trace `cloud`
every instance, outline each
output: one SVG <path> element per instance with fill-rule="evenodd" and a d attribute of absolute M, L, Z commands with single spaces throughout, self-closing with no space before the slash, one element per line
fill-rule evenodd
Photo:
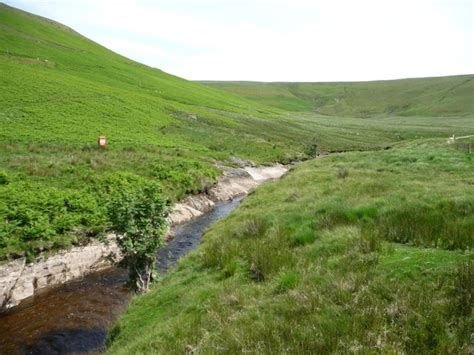
<path fill-rule="evenodd" d="M 29 1 L 10 1 L 12 5 L 55 19 L 68 25 L 90 38 L 123 55 L 188 79 L 290 81 L 320 81 L 365 80 L 472 73 L 474 69 L 473 5 L 471 1 L 458 0 L 448 1 L 377 1 L 367 0 L 353 1 L 335 0 L 331 1 L 303 0 L 236 0 L 114 1 L 64 1 L 33 0 Z"/>

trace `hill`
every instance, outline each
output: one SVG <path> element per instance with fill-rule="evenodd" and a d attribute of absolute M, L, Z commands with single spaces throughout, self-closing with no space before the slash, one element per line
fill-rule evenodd
<path fill-rule="evenodd" d="M 84 242 L 110 226 L 103 208 L 111 184 L 127 185 L 130 189 L 159 180 L 166 198 L 175 201 L 187 194 L 203 190 L 214 183 L 219 172 L 214 165 L 215 160 L 226 160 L 232 155 L 262 163 L 294 159 L 302 154 L 302 144 L 311 138 L 311 133 L 301 124 L 275 114 L 276 110 L 230 94 L 187 81 L 125 58 L 84 37 L 62 24 L 0 4 L 0 260 L 25 255 L 34 256 L 40 252 Z M 107 137 L 107 149 L 97 149 L 97 138 L 100 134 Z"/>
<path fill-rule="evenodd" d="M 285 110 L 311 112 L 334 116 L 367 117 L 392 115 L 407 116 L 450 116 L 470 114 L 474 114 L 474 75 L 464 75 L 460 76 L 365 82 L 317 83 L 269 83 L 247 82 L 201 82 L 208 86 L 218 88 L 267 105 L 277 107 Z"/>
<path fill-rule="evenodd" d="M 84 243 L 113 227 L 107 215 L 107 202 L 116 191 L 127 189 L 132 194 L 139 194 L 142 187 L 159 183 L 164 196 L 172 202 L 186 195 L 205 190 L 214 183 L 220 172 L 215 166 L 215 160 L 225 161 L 234 156 L 259 163 L 284 162 L 307 158 L 309 153 L 328 151 L 380 149 L 399 141 L 425 137 L 471 134 L 473 128 L 469 104 L 459 108 L 465 110 L 456 117 L 381 117 L 363 119 L 323 115 L 310 112 L 291 112 L 241 97 L 232 93 L 188 81 L 130 60 L 107 49 L 59 23 L 0 4 L 0 189 L 0 260 L 26 255 L 32 257 L 42 252 L 65 248 L 73 244 Z M 98 149 L 96 143 L 98 135 L 106 135 L 108 144 L 107 149 Z M 339 84 L 326 84 L 329 91 L 337 90 Z"/>
<path fill-rule="evenodd" d="M 473 159 L 471 155 L 446 144 L 447 135 L 470 135 L 474 130 L 471 76 L 404 80 L 387 82 L 310 84 L 193 83 L 124 58 L 91 41 L 61 24 L 0 4 L 0 261 L 26 256 L 31 257 L 85 243 L 114 228 L 111 207 L 130 212 L 128 201 L 139 201 L 140 210 L 150 208 L 141 196 L 165 196 L 171 203 L 189 194 L 204 191 L 214 184 L 220 172 L 215 163 L 234 165 L 233 156 L 263 164 L 304 160 L 322 152 L 345 152 L 300 163 L 279 181 L 265 184 L 249 196 L 229 217 L 210 227 L 201 246 L 155 284 L 151 292 L 135 299 L 108 338 L 110 353 L 316 353 L 443 353 L 470 352 L 473 328 L 472 290 L 474 231 Z M 95 141 L 101 133 L 107 136 L 108 148 L 99 150 Z"/>
<path fill-rule="evenodd" d="M 179 147 L 210 152 L 228 152 L 255 157 L 262 153 L 262 159 L 275 158 L 282 149 L 268 150 L 273 144 L 272 140 L 289 143 L 284 135 L 277 133 L 284 128 L 291 130 L 287 125 L 272 119 L 272 110 L 268 108 L 226 93 L 193 83 L 132 61 L 114 53 L 58 23 L 14 9 L 5 5 L 0 5 L 0 63 L 2 91 L 0 95 L 2 129 L 0 135 L 1 141 L 27 144 L 40 143 L 71 146 L 75 145 L 94 144 L 99 134 L 107 134 L 110 147 L 151 144 L 157 147 L 172 148 Z M 240 133 L 237 140 L 236 132 Z"/>
<path fill-rule="evenodd" d="M 473 181 L 474 161 L 470 155 L 448 146 L 444 140 L 435 139 L 398 144 L 391 150 L 372 152 L 348 152 L 305 162 L 295 167 L 279 181 L 265 184 L 245 199 L 240 207 L 208 230 L 198 250 L 180 261 L 177 267 L 155 284 L 151 292 L 134 300 L 110 334 L 109 354 L 150 353 L 180 354 L 184 352 L 241 354 L 246 353 L 282 354 L 387 353 L 427 354 L 450 353 L 468 354 L 472 348 L 473 312 L 472 308 L 474 265 L 474 200 Z"/>

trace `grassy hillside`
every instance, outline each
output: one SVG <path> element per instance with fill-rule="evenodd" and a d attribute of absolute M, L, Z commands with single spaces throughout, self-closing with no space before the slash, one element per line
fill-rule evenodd
<path fill-rule="evenodd" d="M 445 140 L 426 140 L 400 145 L 388 151 L 344 153 L 306 162 L 294 168 L 279 181 L 265 184 L 249 197 L 226 219 L 210 228 L 199 250 L 181 261 L 176 269 L 157 283 L 151 293 L 134 299 L 128 310 L 111 333 L 109 352 L 113 354 L 146 353 L 294 353 L 303 354 L 326 353 L 469 353 L 474 324 L 473 312 L 474 246 L 474 161 L 471 156 L 445 144 Z"/>
<path fill-rule="evenodd" d="M 72 244 L 85 243 L 111 227 L 107 213 L 108 202 L 116 192 L 126 189 L 132 194 L 139 194 L 142 188 L 160 182 L 164 196 L 173 202 L 186 195 L 204 190 L 214 183 L 219 173 L 213 162 L 235 156 L 260 163 L 283 162 L 304 158 L 311 143 L 319 151 L 363 150 L 384 148 L 396 142 L 423 137 L 471 134 L 474 129 L 474 124 L 469 110 L 456 117 L 419 117 L 415 120 L 401 117 L 390 117 L 365 119 L 334 117 L 305 112 L 293 113 L 182 79 L 132 61 L 114 53 L 82 36 L 64 25 L 0 4 L 0 211 L 0 260 L 26 255 L 34 256 L 43 251 L 65 248 Z M 108 149 L 102 150 L 96 147 L 97 135 L 107 135 Z"/>
<path fill-rule="evenodd" d="M 127 187 L 131 190 L 156 181 L 161 182 L 165 196 L 173 201 L 187 194 L 202 190 L 214 183 L 219 173 L 213 164 L 213 160 L 223 160 L 233 155 L 259 162 L 285 161 L 301 155 L 303 143 L 312 137 L 306 127 L 274 114 L 275 110 L 226 93 L 184 80 L 119 56 L 58 23 L 0 4 L 0 259 L 36 254 L 41 251 L 66 247 L 72 243 L 86 242 L 89 238 L 109 227 L 104 207 L 112 190 Z M 97 135 L 107 135 L 108 144 L 107 150 L 96 149 Z"/>
<path fill-rule="evenodd" d="M 418 116 L 450 116 L 470 114 L 474 114 L 474 75 L 459 76 L 367 82 L 315 83 L 269 83 L 247 82 L 204 82 L 207 86 L 222 89 L 268 105 L 291 111 L 306 111 L 335 116 L 366 117 L 383 115 Z"/>
<path fill-rule="evenodd" d="M 124 58 L 98 45 L 60 24 L 1 5 L 0 10 L 0 63 L 2 92 L 0 97 L 2 128 L 0 138 L 2 142 L 23 143 L 43 143 L 59 145 L 79 145 L 94 144 L 99 133 L 108 135 L 110 148 L 133 145 L 153 145 L 157 147 L 172 148 L 178 147 L 213 152 L 228 152 L 265 159 L 275 158 L 282 149 L 270 150 L 272 142 L 266 142 L 265 138 L 288 144 L 288 139 L 278 135 L 278 122 L 272 119 L 271 110 L 231 95 L 184 80 Z M 267 135 L 256 135 L 267 129 Z M 242 136 L 235 138 L 236 131 Z"/>
<path fill-rule="evenodd" d="M 444 117 L 391 117 L 363 119 L 320 115 L 306 112 L 296 113 L 265 105 L 230 93 L 187 81 L 122 57 L 87 39 L 64 25 L 0 4 L 0 261 L 26 255 L 32 257 L 41 252 L 69 247 L 73 244 L 84 243 L 113 227 L 109 221 L 107 207 L 115 192 L 126 190 L 131 194 L 138 194 L 146 186 L 161 187 L 163 195 L 171 201 L 206 189 L 215 182 L 219 173 L 213 162 L 235 156 L 260 163 L 285 162 L 305 157 L 309 146 L 316 144 L 318 151 L 329 151 L 381 149 L 400 141 L 425 137 L 472 134 L 474 126 L 470 110 L 448 120 Z M 107 135 L 108 149 L 96 148 L 97 135 Z"/>
<path fill-rule="evenodd" d="M 146 191 L 158 191 L 171 201 L 208 189 L 220 174 L 214 163 L 235 156 L 260 163 L 287 162 L 321 152 L 352 151 L 301 163 L 280 181 L 262 185 L 229 218 L 213 226 L 206 234 L 204 244 L 157 284 L 151 293 L 135 299 L 127 313 L 110 334 L 111 353 L 224 353 L 345 353 L 349 352 L 420 353 L 468 353 L 474 326 L 472 305 L 474 269 L 472 250 L 474 243 L 473 156 L 446 144 L 446 137 L 474 134 L 473 75 L 466 76 L 365 83 L 290 84 L 230 83 L 193 83 L 121 57 L 62 25 L 0 4 L 0 261 L 64 248 L 96 238 L 112 228 L 110 208 L 122 194 L 131 200 Z M 107 135 L 108 149 L 96 148 L 97 135 Z"/>

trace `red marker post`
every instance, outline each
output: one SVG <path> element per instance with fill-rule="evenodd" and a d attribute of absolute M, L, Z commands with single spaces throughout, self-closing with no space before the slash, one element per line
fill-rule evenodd
<path fill-rule="evenodd" d="M 98 144 L 99 148 L 105 148 L 106 146 L 106 137 L 104 136 L 99 136 L 98 139 Z"/>

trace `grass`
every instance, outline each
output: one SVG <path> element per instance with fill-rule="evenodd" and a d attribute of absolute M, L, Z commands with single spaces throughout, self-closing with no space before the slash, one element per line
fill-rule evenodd
<path fill-rule="evenodd" d="M 198 250 L 181 260 L 177 268 L 157 282 L 150 293 L 136 298 L 109 335 L 109 353 L 350 353 L 472 353 L 473 314 L 472 305 L 474 224 L 473 157 L 445 143 L 449 135 L 464 136 L 474 133 L 473 75 L 360 83 L 193 83 L 129 60 L 98 45 L 65 26 L 0 4 L 0 173 L 0 261 L 50 252 L 86 242 L 112 229 L 110 203 L 120 191 L 135 197 L 148 188 L 159 189 L 169 203 L 214 185 L 220 173 L 213 163 L 235 156 L 262 164 L 303 160 L 318 153 L 333 152 L 331 156 L 299 164 L 278 182 L 265 184 L 245 200 L 231 216 L 211 227 Z M 98 135 L 107 135 L 107 150 L 95 147 Z"/>
<path fill-rule="evenodd" d="M 365 82 L 315 83 L 269 83 L 247 82 L 202 82 L 208 86 L 222 89 L 273 107 L 277 107 L 288 111 L 313 112 L 332 116 L 365 117 L 382 116 L 452 116 L 470 114 L 474 113 L 474 104 L 472 100 L 472 94 L 474 90 L 474 75 L 469 75 L 435 78 L 427 78 Z"/>
<path fill-rule="evenodd" d="M 349 352 L 414 353 L 468 353 L 474 324 L 472 309 L 474 262 L 474 198 L 472 174 L 474 163 L 471 156 L 446 145 L 444 140 L 435 139 L 399 144 L 396 148 L 386 151 L 345 153 L 306 162 L 295 167 L 279 181 L 265 184 L 248 197 L 229 217 L 211 227 L 198 251 L 181 260 L 177 268 L 158 282 L 149 294 L 135 298 L 126 313 L 110 333 L 108 353 L 243 353 L 345 353 Z M 338 177 L 341 166 L 349 172 L 344 178 Z"/>
<path fill-rule="evenodd" d="M 472 110 L 468 106 L 458 107 L 464 112 L 451 111 L 449 121 L 443 117 L 374 117 L 363 119 L 322 115 L 312 112 L 290 112 L 196 83 L 190 82 L 124 58 L 89 40 L 64 25 L 0 4 L 0 86 L 5 89 L 0 91 L 0 262 L 26 255 L 31 258 L 42 253 L 89 241 L 112 227 L 105 208 L 111 196 L 97 193 L 97 189 L 115 176 L 143 185 L 158 181 L 162 184 L 164 195 L 171 203 L 189 194 L 205 190 L 216 182 L 219 173 L 213 162 L 235 156 L 262 164 L 283 163 L 306 158 L 305 147 L 311 142 L 316 142 L 318 151 L 334 151 L 380 149 L 398 142 L 424 137 L 471 134 L 473 130 Z M 433 79 L 434 86 L 447 91 L 458 78 Z M 97 149 L 96 140 L 99 135 L 107 135 L 108 146 L 106 150 Z M 399 82 L 399 90 L 409 90 L 408 82 Z M 464 96 L 462 87 L 455 94 Z"/>

